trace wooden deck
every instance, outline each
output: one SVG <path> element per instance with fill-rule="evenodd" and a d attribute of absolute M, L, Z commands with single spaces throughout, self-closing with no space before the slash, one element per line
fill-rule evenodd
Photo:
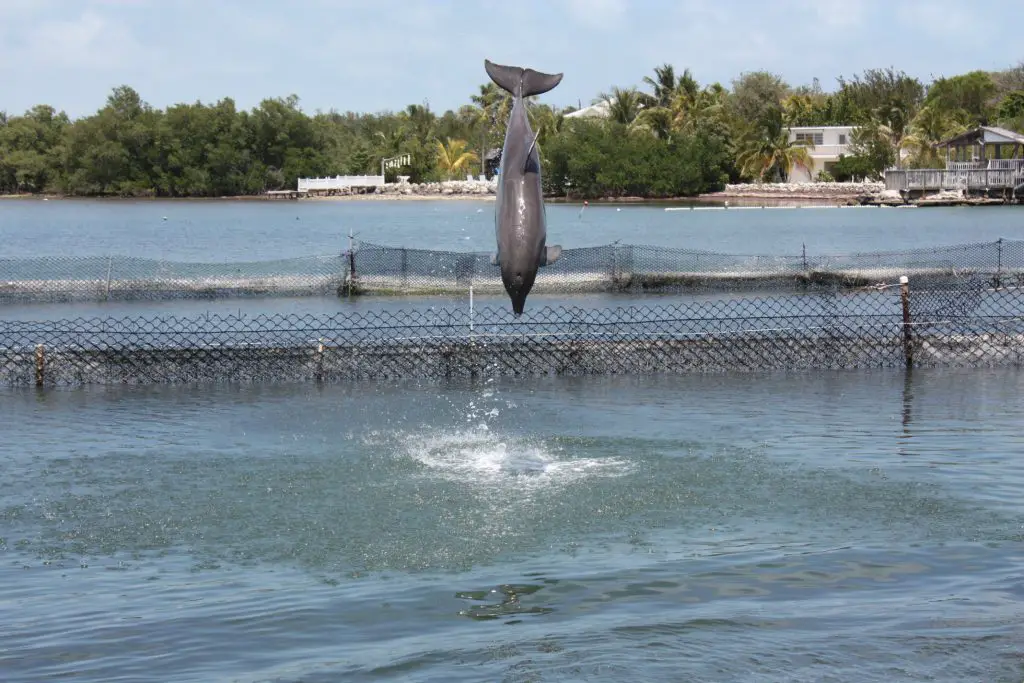
<path fill-rule="evenodd" d="M 272 190 L 265 193 L 268 197 L 276 199 L 298 199 L 303 196 L 306 196 L 307 192 L 303 190 Z"/>
<path fill-rule="evenodd" d="M 885 189 L 912 192 L 935 192 L 945 190 L 960 190 L 975 194 L 1004 191 L 1012 193 L 1014 189 L 1024 184 L 1024 165 L 1017 163 L 1006 163 L 994 164 L 979 168 L 972 164 L 955 164 L 949 169 L 913 169 L 899 170 L 893 169 L 885 171 Z M 1021 160 L 1003 160 L 1017 162 Z"/>

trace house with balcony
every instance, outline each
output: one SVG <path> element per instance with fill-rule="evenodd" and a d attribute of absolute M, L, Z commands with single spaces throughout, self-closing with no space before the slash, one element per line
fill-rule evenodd
<path fill-rule="evenodd" d="M 853 126 L 803 126 L 789 128 L 789 142 L 804 142 L 813 144 L 813 148 L 808 148 L 811 164 L 809 168 L 799 164 L 794 165 L 790 172 L 789 182 L 808 182 L 816 180 L 820 172 L 825 171 L 831 173 L 832 166 L 839 160 L 840 155 L 848 155 Z"/>

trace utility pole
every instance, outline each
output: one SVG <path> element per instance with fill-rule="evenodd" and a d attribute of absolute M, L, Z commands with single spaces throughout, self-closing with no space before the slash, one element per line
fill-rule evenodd
<path fill-rule="evenodd" d="M 487 129 L 486 122 L 485 120 L 481 128 L 481 154 L 480 158 L 481 168 L 481 175 L 486 181 L 486 137 Z"/>

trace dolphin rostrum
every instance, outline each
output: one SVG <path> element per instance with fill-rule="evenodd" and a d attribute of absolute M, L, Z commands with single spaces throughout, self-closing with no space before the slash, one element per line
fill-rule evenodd
<path fill-rule="evenodd" d="M 495 83 L 513 96 L 513 105 L 509 118 L 502 152 L 496 197 L 495 220 L 497 251 L 491 258 L 491 263 L 500 266 L 503 285 L 511 299 L 514 314 L 518 316 L 523 313 L 525 301 L 534 283 L 538 268 L 554 263 L 561 255 L 561 246 L 546 246 L 546 212 L 542 196 L 540 155 L 537 146 L 538 135 L 531 130 L 524 98 L 549 92 L 560 83 L 563 73 L 553 75 L 519 67 L 498 65 L 485 59 L 485 70 Z"/>

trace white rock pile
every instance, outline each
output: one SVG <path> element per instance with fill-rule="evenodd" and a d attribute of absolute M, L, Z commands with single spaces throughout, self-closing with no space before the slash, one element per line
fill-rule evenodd
<path fill-rule="evenodd" d="M 386 184 L 375 189 L 375 194 L 392 195 L 448 195 L 455 196 L 490 195 L 496 193 L 497 183 L 495 179 L 483 181 L 479 180 L 458 180 L 428 183 L 410 183 L 406 182 Z"/>
<path fill-rule="evenodd" d="M 769 183 L 727 184 L 723 192 L 719 193 L 737 196 L 820 196 L 824 197 L 835 196 L 856 196 L 881 192 L 885 186 L 884 182 L 804 182 L 802 183 Z"/>

